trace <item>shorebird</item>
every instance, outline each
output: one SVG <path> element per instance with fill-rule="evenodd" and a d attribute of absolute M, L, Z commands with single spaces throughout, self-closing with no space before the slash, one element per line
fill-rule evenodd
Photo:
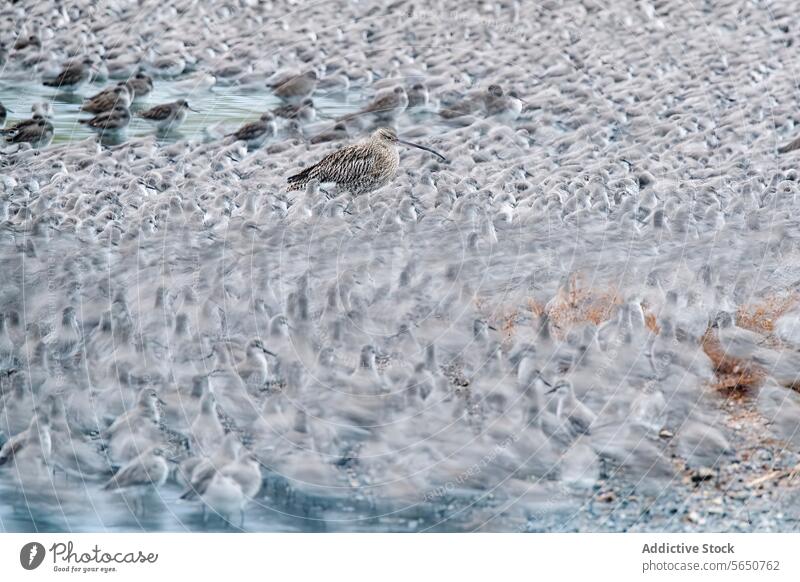
<path fill-rule="evenodd" d="M 348 121 L 357 117 L 368 115 L 374 115 L 376 119 L 387 122 L 391 122 L 408 107 L 409 100 L 405 90 L 401 85 L 394 88 L 379 92 L 375 97 L 368 105 L 356 112 L 341 117 L 336 121 Z"/>
<path fill-rule="evenodd" d="M 85 57 L 84 59 L 68 63 L 60 73 L 54 77 L 43 81 L 44 86 L 54 87 L 65 92 L 74 92 L 89 79 L 93 62 L 89 57 Z"/>
<path fill-rule="evenodd" d="M 265 112 L 257 121 L 244 124 L 235 132 L 226 135 L 226 137 L 233 137 L 238 141 L 243 141 L 247 143 L 248 148 L 255 148 L 259 147 L 269 138 L 275 136 L 277 129 L 273 114 L 269 112 Z"/>
<path fill-rule="evenodd" d="M 557 418 L 566 422 L 571 430 L 576 434 L 589 434 L 592 423 L 596 420 L 596 415 L 584 404 L 575 397 L 574 390 L 571 382 L 567 380 L 561 379 L 555 385 L 548 393 L 555 393 L 557 398 L 557 410 L 556 414 Z"/>
<path fill-rule="evenodd" d="M 289 119 L 297 119 L 304 122 L 310 122 L 314 120 L 316 116 L 316 112 L 314 108 L 314 104 L 312 98 L 307 98 L 302 100 L 299 104 L 287 104 L 272 110 L 273 116 Z"/>
<path fill-rule="evenodd" d="M 366 193 L 379 189 L 394 179 L 399 166 L 399 154 L 396 148 L 398 143 L 433 153 L 443 161 L 448 161 L 445 157 L 431 148 L 399 139 L 395 131 L 389 128 L 379 128 L 367 139 L 356 144 L 344 147 L 326 156 L 319 162 L 288 178 L 288 191 L 301 190 L 312 180 L 317 179 L 321 184 L 335 183 L 338 187 L 355 195 Z"/>
<path fill-rule="evenodd" d="M 144 512 L 143 498 L 148 492 L 164 485 L 169 474 L 169 468 L 164 457 L 164 450 L 156 446 L 143 452 L 124 466 L 105 484 L 104 489 L 114 491 L 128 490 L 134 492 L 134 511 L 138 505 L 140 511 Z"/>
<path fill-rule="evenodd" d="M 9 143 L 29 143 L 33 147 L 37 148 L 46 147 L 52 141 L 54 134 L 54 126 L 48 120 L 43 117 L 34 116 L 32 120 L 27 120 L 23 123 L 17 124 L 11 128 L 2 131 L 6 136 L 5 141 Z"/>
<path fill-rule="evenodd" d="M 0 127 L 1 127 L 5 124 L 7 116 L 8 110 L 1 102 L 0 105 Z"/>
<path fill-rule="evenodd" d="M 153 90 L 153 81 L 151 77 L 142 72 L 138 72 L 125 83 L 130 93 L 131 101 L 147 95 Z"/>
<path fill-rule="evenodd" d="M 318 79 L 316 72 L 312 70 L 307 72 L 273 84 L 270 87 L 276 96 L 287 102 L 296 104 L 311 96 L 316 88 Z"/>
<path fill-rule="evenodd" d="M 131 95 L 127 86 L 124 82 L 105 89 L 91 97 L 85 100 L 80 109 L 85 112 L 97 114 L 112 110 L 115 106 L 120 105 L 127 108 L 130 104 L 131 100 Z"/>
<path fill-rule="evenodd" d="M 180 99 L 171 103 L 157 105 L 149 109 L 139 113 L 138 116 L 146 120 L 156 122 L 158 129 L 163 130 L 177 129 L 182 124 L 185 119 L 187 114 L 187 110 L 198 111 L 191 108 L 186 100 Z"/>
<path fill-rule="evenodd" d="M 514 91 L 506 92 L 498 85 L 494 84 L 489 86 L 484 98 L 484 102 L 487 115 L 505 117 L 511 120 L 516 119 L 520 114 L 522 110 L 523 102 Z"/>
<path fill-rule="evenodd" d="M 20 36 L 16 41 L 13 47 L 15 50 L 20 51 L 32 46 L 39 48 L 42 46 L 40 38 L 35 34 L 31 34 L 24 37 Z"/>
<path fill-rule="evenodd" d="M 429 92 L 426 86 L 421 83 L 415 83 L 407 93 L 408 99 L 408 109 L 422 108 L 428 105 L 429 101 Z"/>
<path fill-rule="evenodd" d="M 80 119 L 79 123 L 87 125 L 92 129 L 100 131 L 119 131 L 124 129 L 130 124 L 131 115 L 128 107 L 122 104 L 118 104 L 109 111 L 102 112 L 90 119 Z"/>

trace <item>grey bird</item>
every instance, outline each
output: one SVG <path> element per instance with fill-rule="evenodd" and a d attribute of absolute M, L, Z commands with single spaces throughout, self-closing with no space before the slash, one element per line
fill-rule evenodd
<path fill-rule="evenodd" d="M 85 112 L 96 114 L 112 110 L 116 106 L 120 105 L 127 108 L 130 104 L 131 100 L 131 96 L 128 88 L 125 83 L 119 83 L 116 85 L 105 89 L 85 100 L 80 109 Z"/>
<path fill-rule="evenodd" d="M 261 146 L 268 139 L 276 134 L 277 130 L 273 114 L 269 112 L 265 112 L 257 121 L 247 123 L 243 125 L 235 132 L 226 135 L 226 137 L 232 137 L 236 140 L 246 142 L 249 148 L 256 148 Z"/>
<path fill-rule="evenodd" d="M 164 485 L 169 475 L 169 468 L 166 460 L 164 450 L 158 447 L 153 447 L 143 452 L 125 465 L 105 484 L 104 489 L 111 491 L 129 491 L 135 494 L 134 500 L 134 509 L 138 508 L 142 512 L 144 511 L 143 496 L 150 492 Z"/>
<path fill-rule="evenodd" d="M 161 130 L 177 129 L 182 124 L 186 117 L 188 110 L 197 112 L 197 110 L 191 108 L 188 102 L 184 99 L 180 99 L 174 102 L 157 105 L 138 114 L 139 117 L 156 123 L 157 127 Z"/>
<path fill-rule="evenodd" d="M 380 121 L 391 122 L 408 107 L 409 100 L 404 88 L 400 85 L 391 89 L 379 92 L 375 97 L 368 105 L 356 112 L 340 117 L 337 121 L 348 121 L 355 118 L 368 115 L 372 115 Z"/>
<path fill-rule="evenodd" d="M 287 119 L 297 119 L 303 122 L 310 122 L 314 120 L 316 116 L 313 100 L 310 97 L 302 100 L 299 104 L 286 104 L 272 110 L 274 116 Z"/>
<path fill-rule="evenodd" d="M 79 123 L 84 124 L 93 129 L 99 131 L 120 131 L 126 128 L 130 124 L 131 115 L 128 107 L 122 104 L 118 104 L 109 111 L 102 112 L 90 119 L 80 119 Z"/>
<path fill-rule="evenodd" d="M 125 82 L 125 84 L 130 94 L 131 100 L 135 100 L 141 97 L 148 95 L 153 89 L 153 81 L 150 76 L 142 72 L 138 72 L 131 78 Z"/>
<path fill-rule="evenodd" d="M 90 78 L 93 61 L 88 56 L 81 60 L 68 63 L 60 73 L 52 78 L 46 79 L 42 82 L 46 86 L 53 87 L 66 92 L 74 92 Z"/>
<path fill-rule="evenodd" d="M 42 117 L 32 119 L 28 122 L 10 129 L 4 130 L 6 136 L 5 141 L 9 143 L 29 143 L 32 147 L 39 148 L 48 146 L 54 137 L 54 126 L 47 120 Z"/>
<path fill-rule="evenodd" d="M 399 154 L 396 147 L 398 143 L 427 151 L 446 161 L 445 157 L 431 148 L 399 139 L 395 131 L 389 128 L 379 128 L 367 139 L 356 144 L 344 147 L 326 156 L 319 162 L 288 178 L 288 191 L 301 190 L 314 178 L 322 184 L 334 183 L 340 188 L 356 195 L 370 192 L 379 189 L 393 180 L 399 167 Z"/>
<path fill-rule="evenodd" d="M 289 103 L 299 103 L 311 96 L 316 88 L 318 79 L 316 72 L 312 70 L 279 82 L 270 86 L 276 96 Z"/>

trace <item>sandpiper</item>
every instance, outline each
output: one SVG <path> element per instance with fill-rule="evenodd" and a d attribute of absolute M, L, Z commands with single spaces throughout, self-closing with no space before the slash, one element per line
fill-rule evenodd
<path fill-rule="evenodd" d="M 100 131 L 119 131 L 124 129 L 130 124 L 131 115 L 127 106 L 123 104 L 117 104 L 109 111 L 104 111 L 89 119 L 80 119 L 79 123 L 87 125 L 92 129 Z"/>
<path fill-rule="evenodd" d="M 31 34 L 26 36 L 18 38 L 15 43 L 13 48 L 18 51 L 20 51 L 32 46 L 39 48 L 42 46 L 40 38 L 35 34 Z"/>
<path fill-rule="evenodd" d="M 259 147 L 269 138 L 274 136 L 277 130 L 274 118 L 271 112 L 265 112 L 257 121 L 244 124 L 236 132 L 226 135 L 226 137 L 233 137 L 238 141 L 245 141 L 250 149 Z"/>
<path fill-rule="evenodd" d="M 131 100 L 131 96 L 128 88 L 125 83 L 118 83 L 117 85 L 105 89 L 91 97 L 85 100 L 80 109 L 85 112 L 98 114 L 112 110 L 115 106 L 120 105 L 127 108 L 130 104 Z"/>
<path fill-rule="evenodd" d="M 348 121 L 357 117 L 368 115 L 372 115 L 380 121 L 391 122 L 408 107 L 409 100 L 405 90 L 402 86 L 396 86 L 393 89 L 379 92 L 375 97 L 368 105 L 356 112 L 344 116 L 339 119 L 341 121 Z"/>
<path fill-rule="evenodd" d="M 125 83 L 130 93 L 131 101 L 147 95 L 153 90 L 153 81 L 151 77 L 141 71 L 137 73 Z"/>
<path fill-rule="evenodd" d="M 128 490 L 134 492 L 134 508 L 139 507 L 140 511 L 144 511 L 143 496 L 152 490 L 156 489 L 165 483 L 169 474 L 169 468 L 164 457 L 164 450 L 156 446 L 143 452 L 124 466 L 105 484 L 104 489 L 114 491 Z"/>
<path fill-rule="evenodd" d="M 318 79 L 316 72 L 312 70 L 290 78 L 269 86 L 276 96 L 290 103 L 299 103 L 311 96 L 316 88 Z"/>
<path fill-rule="evenodd" d="M 185 99 L 181 99 L 170 103 L 157 105 L 147 110 L 141 112 L 137 115 L 146 120 L 151 121 L 156 123 L 159 130 L 167 130 L 176 129 L 182 124 L 185 119 L 187 114 L 187 110 L 198 111 L 191 108 Z"/>
<path fill-rule="evenodd" d="M 317 179 L 321 184 L 335 183 L 338 187 L 355 195 L 371 192 L 388 184 L 396 175 L 399 165 L 399 154 L 396 148 L 398 143 L 427 151 L 446 161 L 445 157 L 431 148 L 399 139 L 395 131 L 389 128 L 379 128 L 367 139 L 359 143 L 344 147 L 326 156 L 319 162 L 288 178 L 288 191 L 301 190 L 312 180 Z"/>
<path fill-rule="evenodd" d="M 287 104 L 274 109 L 271 111 L 275 116 L 287 119 L 297 119 L 303 122 L 310 122 L 314 120 L 316 116 L 313 100 L 310 97 L 302 100 L 299 104 Z"/>
<path fill-rule="evenodd" d="M 34 116 L 34 118 L 16 125 L 12 128 L 3 130 L 3 132 L 6 136 L 5 140 L 9 143 L 27 143 L 36 148 L 46 147 L 52 141 L 54 134 L 54 126 L 46 118 L 39 116 Z"/>
<path fill-rule="evenodd" d="M 91 68 L 93 62 L 88 56 L 79 61 L 73 61 L 67 64 L 61 72 L 53 78 L 46 79 L 42 82 L 46 86 L 53 87 L 66 92 L 74 92 L 90 78 Z"/>

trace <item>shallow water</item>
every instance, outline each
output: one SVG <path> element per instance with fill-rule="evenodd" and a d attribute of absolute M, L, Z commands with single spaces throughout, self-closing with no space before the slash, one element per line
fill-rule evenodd
<path fill-rule="evenodd" d="M 243 123 L 256 120 L 264 112 L 282 105 L 282 101 L 274 96 L 266 87 L 244 89 L 236 84 L 229 85 L 217 84 L 209 88 L 194 88 L 190 77 L 173 79 L 154 79 L 154 87 L 150 94 L 137 100 L 131 105 L 132 119 L 125 132 L 100 134 L 102 145 L 117 145 L 131 138 L 155 135 L 158 143 L 171 143 L 183 139 L 194 140 L 218 139 L 224 134 L 232 132 Z M 87 126 L 79 123 L 78 119 L 90 119 L 92 115 L 79 110 L 83 100 L 114 84 L 113 80 L 87 83 L 73 93 L 59 92 L 41 84 L 39 78 L 16 77 L 12 80 L 0 73 L 0 101 L 10 110 L 6 124 L 30 117 L 30 109 L 33 103 L 46 101 L 52 104 L 54 115 L 52 120 L 55 130 L 52 145 L 74 142 L 99 135 Z M 338 93 L 327 95 L 323 92 L 313 96 L 319 120 L 325 127 L 326 121 L 356 111 L 367 98 L 364 91 L 353 87 L 347 94 Z M 181 98 L 185 98 L 196 112 L 190 111 L 180 127 L 167 133 L 157 131 L 153 124 L 136 116 L 136 112 L 164 103 L 171 102 Z"/>

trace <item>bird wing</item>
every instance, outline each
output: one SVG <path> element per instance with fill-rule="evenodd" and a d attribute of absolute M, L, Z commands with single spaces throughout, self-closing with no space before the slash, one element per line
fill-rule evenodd
<path fill-rule="evenodd" d="M 39 139 L 47 130 L 47 125 L 43 126 L 43 127 L 36 123 L 26 125 L 7 138 L 7 141 L 14 143 L 29 142 Z"/>
<path fill-rule="evenodd" d="M 197 467 L 191 476 L 191 481 L 188 490 L 181 495 L 181 499 L 190 499 L 197 495 L 203 495 L 206 491 L 210 482 L 217 472 L 217 468 L 213 462 L 209 462 Z"/>
<path fill-rule="evenodd" d="M 10 461 L 14 456 L 23 446 L 26 440 L 26 435 L 22 433 L 16 435 L 7 441 L 0 450 L 0 466 Z"/>
<path fill-rule="evenodd" d="M 257 122 L 252 122 L 244 125 L 232 134 L 237 140 L 248 140 L 253 139 L 264 133 L 266 127 L 262 124 Z"/>
<path fill-rule="evenodd" d="M 105 485 L 105 489 L 117 489 L 137 485 L 143 485 L 150 484 L 152 480 L 146 467 L 145 462 L 142 458 L 137 458 L 135 461 L 119 470 Z"/>
<path fill-rule="evenodd" d="M 83 119 L 79 120 L 79 123 L 87 124 L 91 127 L 96 128 L 104 128 L 107 124 L 111 116 L 111 112 L 105 112 L 101 113 L 90 119 Z"/>
<path fill-rule="evenodd" d="M 105 90 L 88 99 L 81 105 L 81 110 L 94 113 L 100 112 L 110 108 L 116 100 L 116 94 L 111 90 Z"/>
<path fill-rule="evenodd" d="M 7 128 L 0 130 L 0 133 L 9 134 L 17 132 L 26 126 L 28 126 L 36 123 L 36 119 L 26 119 L 15 122 L 7 127 Z"/>
<path fill-rule="evenodd" d="M 145 111 L 139 113 L 139 116 L 146 119 L 155 120 L 161 121 L 167 119 L 170 115 L 172 111 L 172 106 L 168 104 L 164 104 L 155 106 Z"/>
<path fill-rule="evenodd" d="M 68 67 L 52 80 L 44 81 L 43 85 L 57 87 L 64 85 L 71 85 L 80 80 L 83 74 L 83 69 L 80 67 Z"/>
<path fill-rule="evenodd" d="M 800 137 L 799 137 L 792 141 L 788 144 L 779 148 L 777 152 L 781 154 L 790 152 L 795 150 L 800 149 Z"/>
<path fill-rule="evenodd" d="M 316 179 L 321 183 L 331 182 L 336 183 L 345 182 L 350 178 L 364 174 L 370 170 L 374 160 L 373 153 L 362 144 L 355 144 L 336 151 L 326 156 L 316 164 L 305 169 L 299 173 L 288 178 L 289 187 L 303 187 L 309 180 Z"/>

